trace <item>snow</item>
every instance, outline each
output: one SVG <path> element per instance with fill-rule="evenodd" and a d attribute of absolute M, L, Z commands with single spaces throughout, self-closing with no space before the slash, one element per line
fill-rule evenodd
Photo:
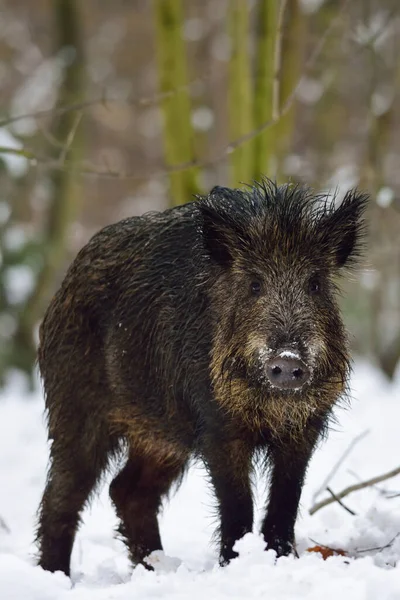
<path fill-rule="evenodd" d="M 287 358 L 300 359 L 300 357 L 299 353 L 288 350 L 284 350 L 278 354 L 278 356 Z"/>
<path fill-rule="evenodd" d="M 239 558 L 223 569 L 218 567 L 216 551 L 210 542 L 215 519 L 213 498 L 200 466 L 194 467 L 178 492 L 165 508 L 161 520 L 161 529 L 166 553 L 156 553 L 150 558 L 156 570 L 150 573 L 140 566 L 132 571 L 123 545 L 114 535 L 116 520 L 105 485 L 84 514 L 84 522 L 77 536 L 72 557 L 72 581 L 60 573 L 50 574 L 35 565 L 35 548 L 33 541 L 35 514 L 44 485 L 48 453 L 43 414 L 43 401 L 39 391 L 28 397 L 19 380 L 13 377 L 0 399 L 0 515 L 10 531 L 0 525 L 0 598 L 6 600 L 83 600 L 140 599 L 200 600 L 207 596 L 210 600 L 266 598 L 273 600 L 338 600 L 400 600 L 400 500 L 400 476 L 346 497 L 343 502 L 357 514 L 353 517 L 335 502 L 311 516 L 307 514 L 314 494 L 353 439 L 368 430 L 345 459 L 328 485 L 336 492 L 353 483 L 393 469 L 400 463 L 399 425 L 400 419 L 400 376 L 392 386 L 367 363 L 357 362 L 352 382 L 353 400 L 351 410 L 338 409 L 339 423 L 326 441 L 317 451 L 312 461 L 302 499 L 302 511 L 297 523 L 296 531 L 299 559 L 292 557 L 276 560 L 273 551 L 263 552 L 263 542 L 257 534 L 249 534 L 237 543 Z M 305 552 L 306 548 L 317 544 L 344 549 L 350 556 L 334 556 L 324 561 L 319 554 Z M 258 484 L 256 497 L 259 522 L 263 498 L 263 485 Z"/>
<path fill-rule="evenodd" d="M 30 293 L 33 291 L 35 283 L 35 278 L 32 269 L 27 265 L 20 264 L 18 265 L 9 267 L 4 270 L 4 278 L 6 294 L 9 304 L 18 304 L 24 302 Z"/>
<path fill-rule="evenodd" d="M 1 160 L 3 160 L 7 168 L 13 177 L 20 177 L 24 175 L 28 169 L 29 163 L 25 157 L 5 152 L 0 155 Z M 17 140 L 6 128 L 0 128 L 0 146 L 3 146 L 7 148 L 18 150 L 22 149 L 22 143 Z"/>
<path fill-rule="evenodd" d="M 376 198 L 376 201 L 378 205 L 382 208 L 386 208 L 391 205 L 393 201 L 395 198 L 395 193 L 393 189 L 389 187 L 385 186 L 378 191 Z"/>

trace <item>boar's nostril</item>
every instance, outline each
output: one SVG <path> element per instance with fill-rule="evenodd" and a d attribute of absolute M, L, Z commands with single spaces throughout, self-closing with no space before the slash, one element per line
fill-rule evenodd
<path fill-rule="evenodd" d="M 267 361 L 265 366 L 267 378 L 273 386 L 282 389 L 297 389 L 302 387 L 310 378 L 310 371 L 304 362 L 299 358 L 282 356 L 278 356 Z"/>

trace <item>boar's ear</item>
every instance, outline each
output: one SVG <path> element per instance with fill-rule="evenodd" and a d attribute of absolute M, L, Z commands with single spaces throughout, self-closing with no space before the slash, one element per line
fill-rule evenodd
<path fill-rule="evenodd" d="M 330 240 L 329 245 L 334 248 L 336 267 L 351 266 L 356 261 L 360 254 L 362 249 L 362 241 L 365 231 L 365 224 L 363 215 L 368 203 L 369 196 L 361 193 L 356 190 L 352 190 L 347 192 L 342 202 L 328 217 L 324 224 L 324 229 Z"/>
<path fill-rule="evenodd" d="M 219 264 L 227 267 L 232 263 L 233 259 L 232 249 L 233 249 L 232 239 L 229 224 L 216 210 L 208 206 L 202 205 L 203 231 L 204 244 L 212 259 Z"/>
<path fill-rule="evenodd" d="M 243 234 L 242 229 L 237 221 L 233 216 L 232 209 L 232 204 L 235 200 L 230 189 L 217 186 L 212 189 L 206 201 L 201 204 L 201 209 L 203 225 L 203 232 L 204 244 L 212 259 L 222 266 L 228 267 L 233 262 L 234 252 L 240 246 L 241 240 Z"/>

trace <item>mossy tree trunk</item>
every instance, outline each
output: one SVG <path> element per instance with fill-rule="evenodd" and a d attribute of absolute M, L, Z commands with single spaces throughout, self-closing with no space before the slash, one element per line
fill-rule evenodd
<path fill-rule="evenodd" d="M 36 354 L 35 329 L 41 318 L 51 295 L 57 274 L 63 266 L 66 252 L 66 241 L 69 225 L 76 214 L 80 199 L 79 186 L 76 177 L 70 170 L 61 168 L 51 173 L 51 194 L 47 222 L 40 248 L 40 258 L 41 266 L 34 289 L 19 313 L 16 332 L 10 348 L 8 360 L 9 364 L 23 370 L 32 377 Z M 58 35 L 56 51 L 64 61 L 63 76 L 58 95 L 57 106 L 66 106 L 82 101 L 84 96 L 84 68 L 83 41 L 78 4 L 78 0 L 55 0 L 54 9 L 55 29 Z M 53 158 L 67 163 L 78 163 L 82 156 L 83 134 L 77 120 L 77 114 L 72 111 L 68 111 L 54 118 L 52 136 L 60 143 L 50 149 Z"/>
<path fill-rule="evenodd" d="M 316 178 L 313 184 L 317 187 L 324 185 L 327 179 L 331 178 L 331 160 L 337 144 L 344 138 L 345 131 L 347 126 L 347 108 L 340 95 L 342 84 L 341 79 L 343 75 L 340 67 L 345 59 L 341 41 L 345 37 L 349 17 L 344 11 L 340 19 L 335 26 L 335 35 L 329 35 L 325 42 L 321 59 L 324 71 L 319 76 L 324 82 L 324 88 L 322 94 L 313 107 L 313 130 L 314 134 L 313 143 L 315 155 L 316 166 L 315 170 Z M 336 0 L 326 0 L 316 15 L 318 36 L 322 36 L 337 18 L 342 8 L 341 3 Z"/>
<path fill-rule="evenodd" d="M 231 52 L 229 67 L 229 87 L 228 91 L 229 113 L 229 131 L 231 140 L 235 140 L 250 132 L 253 127 L 253 111 L 251 65 L 249 51 L 249 8 L 247 0 L 230 0 L 229 5 L 228 25 L 230 34 Z M 247 142 L 232 152 L 232 184 L 237 187 L 241 182 L 248 183 L 253 175 L 253 143 Z"/>
<path fill-rule="evenodd" d="M 254 93 L 254 125 L 256 129 L 266 122 L 272 119 L 273 98 L 274 62 L 278 9 L 278 3 L 270 0 L 259 0 L 257 7 L 256 24 L 256 47 Z M 253 172 L 252 176 L 255 180 L 259 180 L 261 176 L 267 176 L 271 175 L 276 147 L 274 136 L 274 128 L 270 128 L 255 137 L 253 147 Z"/>
<path fill-rule="evenodd" d="M 302 71 L 307 28 L 307 18 L 302 10 L 300 0 L 287 0 L 282 39 L 282 60 L 279 89 L 279 112 L 283 109 L 289 98 L 293 93 L 300 78 Z M 290 108 L 279 120 L 273 129 L 274 138 L 276 146 L 277 162 L 276 177 L 278 181 L 283 181 L 284 177 L 283 162 L 291 147 L 295 124 L 295 101 Z"/>
<path fill-rule="evenodd" d="M 156 27 L 156 42 L 160 92 L 165 94 L 162 104 L 164 127 L 163 131 L 166 161 L 167 165 L 171 167 L 190 162 L 194 160 L 194 133 L 191 121 L 191 106 L 187 86 L 188 82 L 185 44 L 182 36 L 184 13 L 182 0 L 154 0 L 154 8 Z M 170 191 L 171 205 L 178 205 L 192 200 L 193 194 L 199 193 L 198 176 L 198 168 L 190 168 L 170 173 Z"/>
<path fill-rule="evenodd" d="M 369 292 L 370 300 L 370 313 L 369 317 L 370 331 L 370 344 L 373 356 L 389 379 L 393 378 L 396 366 L 400 358 L 400 329 L 396 322 L 391 326 L 395 337 L 388 341 L 387 336 L 388 327 L 385 322 L 387 318 L 387 313 L 395 310 L 399 313 L 400 303 L 393 307 L 390 295 L 396 281 L 399 289 L 399 275 L 400 253 L 394 250 L 398 236 L 398 213 L 392 206 L 383 207 L 377 204 L 375 200 L 380 190 L 385 185 L 384 162 L 387 153 L 394 120 L 393 103 L 388 110 L 379 115 L 375 115 L 371 108 L 369 133 L 366 148 L 366 154 L 363 166 L 361 170 L 360 187 L 368 191 L 371 195 L 370 215 L 368 236 L 373 266 L 377 275 L 374 285 Z M 387 251 L 389 243 L 391 248 L 391 259 L 388 260 Z"/>

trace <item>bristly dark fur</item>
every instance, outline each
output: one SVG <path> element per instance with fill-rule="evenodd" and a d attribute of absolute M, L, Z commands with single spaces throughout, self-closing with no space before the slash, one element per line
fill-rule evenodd
<path fill-rule="evenodd" d="M 338 207 L 334 198 L 313 194 L 309 189 L 290 185 L 279 187 L 266 179 L 245 191 L 216 187 L 206 196 L 180 207 L 125 220 L 103 229 L 80 251 L 51 302 L 40 329 L 39 366 L 44 385 L 51 451 L 51 465 L 40 509 L 37 537 L 42 567 L 69 573 L 72 547 L 81 512 L 89 496 L 123 441 L 128 448 L 128 461 L 111 484 L 110 492 L 133 563 L 144 562 L 148 554 L 161 548 L 157 516 L 162 500 L 183 474 L 192 456 L 202 458 L 212 481 L 218 503 L 221 565 L 234 558 L 233 543 L 253 527 L 251 480 L 253 456 L 263 456 L 260 464 L 271 470 L 270 496 L 262 529 L 267 546 L 284 555 L 293 550 L 296 513 L 308 462 L 319 439 L 325 432 L 335 404 L 345 394 L 349 370 L 346 336 L 337 305 L 335 277 L 352 264 L 360 253 L 366 196 L 350 191 Z M 298 390 L 278 390 L 266 378 L 266 361 L 281 348 L 295 348 L 311 375 L 308 381 Z M 250 292 L 256 280 L 257 296 Z"/>
<path fill-rule="evenodd" d="M 248 190 L 232 190 L 228 188 L 214 187 L 204 202 L 203 213 L 205 222 L 210 221 L 215 230 L 230 228 L 243 249 L 268 250 L 271 227 L 275 227 L 282 241 L 288 243 L 288 251 L 298 251 L 300 241 L 302 250 L 308 247 L 318 247 L 324 255 L 337 250 L 332 240 L 334 231 L 340 236 L 336 243 L 341 246 L 341 254 L 337 256 L 338 266 L 352 266 L 360 256 L 365 231 L 362 219 L 369 197 L 354 190 L 349 191 L 338 207 L 336 195 L 330 196 L 326 194 L 313 194 L 312 190 L 304 186 L 290 184 L 279 187 L 268 179 L 264 179 L 261 183 L 257 183 Z"/>

